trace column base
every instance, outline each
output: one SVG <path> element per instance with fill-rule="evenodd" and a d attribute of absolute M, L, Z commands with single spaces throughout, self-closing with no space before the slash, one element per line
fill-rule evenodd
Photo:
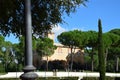
<path fill-rule="evenodd" d="M 35 67 L 33 66 L 27 66 L 23 69 L 24 73 L 20 76 L 20 79 L 25 80 L 34 80 L 39 76 L 37 74 L 33 72 L 35 69 Z"/>
<path fill-rule="evenodd" d="M 23 73 L 20 77 L 20 79 L 25 80 L 35 80 L 38 76 L 36 73 L 32 72 L 25 72 L 27 73 Z"/>

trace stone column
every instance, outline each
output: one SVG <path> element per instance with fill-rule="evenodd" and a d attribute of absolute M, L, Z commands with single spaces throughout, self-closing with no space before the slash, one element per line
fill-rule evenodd
<path fill-rule="evenodd" d="M 33 72 L 36 68 L 33 66 L 33 61 L 32 46 L 32 25 L 31 21 L 32 23 L 31 18 L 31 0 L 25 0 L 25 66 L 23 70 L 24 72 L 20 77 L 20 79 L 25 80 L 34 80 L 39 76 Z"/>

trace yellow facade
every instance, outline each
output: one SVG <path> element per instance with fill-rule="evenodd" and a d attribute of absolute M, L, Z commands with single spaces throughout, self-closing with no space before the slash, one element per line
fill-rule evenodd
<path fill-rule="evenodd" d="M 54 54 L 48 57 L 48 59 L 48 61 L 59 60 L 65 60 L 66 62 L 66 57 L 69 56 L 67 55 L 71 53 L 71 49 L 67 46 L 65 46 L 59 43 L 54 43 L 55 46 L 57 46 L 57 48 L 54 52 Z M 48 35 L 49 38 L 54 40 L 54 33 L 51 33 L 49 34 Z M 73 49 L 74 53 L 75 53 L 79 51 L 81 49 L 76 48 L 78 49 L 75 49 L 75 52 Z M 43 57 L 43 60 L 46 60 L 47 58 L 45 57 Z"/>

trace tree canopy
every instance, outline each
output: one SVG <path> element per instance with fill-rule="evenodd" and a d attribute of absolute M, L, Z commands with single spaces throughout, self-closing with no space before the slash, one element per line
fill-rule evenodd
<path fill-rule="evenodd" d="M 52 26 L 51 25 L 63 22 L 62 15 L 66 13 L 68 15 L 70 15 L 71 12 L 75 12 L 76 11 L 76 7 L 79 6 L 81 5 L 79 4 L 85 4 L 85 1 L 88 1 L 86 0 L 31 0 L 31 4 L 32 18 L 32 26 L 33 34 L 35 34 L 39 35 L 50 30 L 51 30 Z M 5 37 L 8 34 L 12 33 L 17 36 L 22 35 L 24 35 L 25 30 L 24 21 L 24 0 L 0 0 L 0 31 Z"/>
<path fill-rule="evenodd" d="M 37 45 L 36 51 L 39 53 L 37 54 L 42 56 L 40 57 L 45 56 L 50 56 L 55 52 L 53 51 L 57 48 L 56 47 L 53 42 L 54 41 L 48 38 L 44 38 L 42 39 L 37 39 L 36 42 L 37 40 L 36 47 Z"/>
<path fill-rule="evenodd" d="M 120 29 L 113 29 L 108 32 L 116 34 L 120 36 Z"/>
<path fill-rule="evenodd" d="M 76 30 L 73 31 L 70 31 L 61 33 L 57 38 L 58 38 L 58 41 L 64 45 L 68 46 L 72 48 L 75 47 L 80 47 L 78 48 L 83 49 L 87 43 L 88 41 L 88 37 L 85 36 L 88 34 L 82 31 Z"/>
<path fill-rule="evenodd" d="M 116 41 L 117 42 L 113 45 L 118 46 L 120 47 L 120 29 L 111 29 L 113 30 L 109 31 L 109 33 L 112 33 L 119 36 L 119 41 L 118 39 L 118 42 L 117 40 L 118 38 L 113 38 L 115 41 L 116 39 Z"/>

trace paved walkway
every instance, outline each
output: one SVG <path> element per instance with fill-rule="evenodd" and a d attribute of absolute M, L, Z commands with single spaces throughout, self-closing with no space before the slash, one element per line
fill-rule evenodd
<path fill-rule="evenodd" d="M 81 78 L 86 77 L 99 77 L 99 73 L 97 72 L 36 72 L 34 73 L 38 74 L 39 77 L 79 77 L 79 80 L 81 80 Z M 8 73 L 4 75 L 0 75 L 0 78 L 19 78 L 22 73 L 23 75 L 23 72 L 8 72 Z M 106 73 L 106 76 L 113 77 L 120 77 L 120 73 Z"/>

